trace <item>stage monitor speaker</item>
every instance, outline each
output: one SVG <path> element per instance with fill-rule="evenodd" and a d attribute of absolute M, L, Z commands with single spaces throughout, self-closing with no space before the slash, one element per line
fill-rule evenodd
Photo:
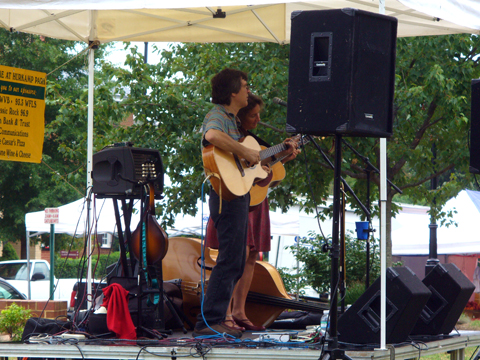
<path fill-rule="evenodd" d="M 397 267 L 393 268 L 387 268 L 386 277 L 386 342 L 393 344 L 406 341 L 427 301 L 431 295 L 430 291 L 408 267 Z M 378 278 L 338 320 L 338 338 L 342 343 L 363 344 L 380 344 L 380 278 Z"/>
<path fill-rule="evenodd" d="M 431 335 L 448 334 L 454 329 L 455 325 L 458 320 L 475 288 L 473 284 L 458 268 L 455 264 L 438 264 L 428 273 L 422 281 L 432 293 L 432 295 L 425 305 L 415 326 L 412 331 L 411 335 Z"/>
<path fill-rule="evenodd" d="M 480 174 L 480 79 L 474 79 L 471 83 L 471 112 L 470 135 L 470 167 L 469 172 L 476 174 Z"/>
<path fill-rule="evenodd" d="M 347 136 L 372 137 L 388 137 L 392 134 L 396 47 L 397 22 L 396 18 L 355 9 L 348 8 L 335 10 L 294 11 L 291 16 L 291 30 L 288 91 L 287 131 L 315 135 L 328 135 L 341 134 Z"/>
<path fill-rule="evenodd" d="M 158 199 L 162 197 L 164 182 L 164 174 L 163 165 L 159 151 L 150 149 L 137 148 L 130 146 L 114 146 L 103 150 L 93 155 L 92 178 L 92 191 L 100 198 L 105 197 L 124 196 L 127 198 L 140 198 L 143 185 L 151 179 L 154 186 L 154 197 Z"/>

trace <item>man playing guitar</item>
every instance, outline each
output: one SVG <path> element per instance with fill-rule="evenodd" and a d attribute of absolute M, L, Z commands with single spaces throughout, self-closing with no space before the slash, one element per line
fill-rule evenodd
<path fill-rule="evenodd" d="M 219 240 L 219 250 L 216 265 L 211 274 L 203 305 L 203 312 L 198 317 L 193 336 L 215 335 L 219 333 L 225 333 L 235 337 L 241 337 L 242 332 L 229 327 L 223 324 L 234 286 L 243 273 L 246 255 L 246 239 L 248 223 L 248 213 L 250 197 L 248 193 L 231 201 L 222 200 L 212 188 L 210 192 L 209 206 L 211 216 L 214 222 Z M 240 122 L 236 115 L 240 109 L 247 105 L 249 89 L 247 83 L 248 77 L 244 72 L 232 69 L 224 69 L 212 78 L 212 103 L 216 104 L 206 116 L 203 125 L 203 131 L 202 148 L 210 144 L 225 151 L 230 152 L 247 161 L 254 164 L 260 162 L 260 155 L 258 151 L 243 146 L 238 142 L 243 136 L 238 127 Z M 220 214 L 220 204 L 222 209 Z"/>

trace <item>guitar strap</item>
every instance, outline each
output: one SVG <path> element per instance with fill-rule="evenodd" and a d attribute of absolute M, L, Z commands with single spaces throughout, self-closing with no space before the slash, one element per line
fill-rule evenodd
<path fill-rule="evenodd" d="M 142 225 L 142 232 L 141 236 L 142 240 L 142 255 L 141 255 L 143 259 L 143 270 L 145 274 L 145 277 L 147 284 L 150 282 L 153 289 L 159 289 L 159 287 L 157 279 L 154 279 L 150 278 L 149 280 L 147 257 L 147 252 L 146 247 L 147 249 L 146 238 L 146 226 L 145 221 Z M 154 296 L 149 296 L 147 300 L 147 304 L 148 306 L 152 306 L 158 304 L 159 300 L 159 294 L 155 294 Z"/>

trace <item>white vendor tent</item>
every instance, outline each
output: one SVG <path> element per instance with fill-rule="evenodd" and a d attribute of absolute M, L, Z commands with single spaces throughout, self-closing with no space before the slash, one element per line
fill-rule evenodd
<path fill-rule="evenodd" d="M 61 233 L 78 236 L 84 236 L 88 228 L 87 223 L 87 201 L 83 198 L 59 207 L 59 223 L 55 225 L 55 233 Z M 98 199 L 92 202 L 91 216 L 93 219 L 91 229 L 92 234 L 110 233 L 112 234 L 117 232 L 114 210 L 113 199 Z M 27 213 L 25 217 L 26 231 L 32 236 L 39 234 L 50 232 L 50 224 L 44 223 L 45 215 L 45 211 L 39 211 L 37 212 Z M 132 214 L 131 229 L 134 230 L 139 221 L 139 212 L 138 210 Z M 126 228 L 122 218 L 122 230 Z M 119 207 L 121 210 L 121 205 L 119 202 Z"/>
<path fill-rule="evenodd" d="M 437 254 L 480 254 L 480 238 L 478 226 L 480 223 L 480 191 L 463 190 L 456 197 L 449 200 L 444 206 L 443 211 L 447 212 L 453 210 L 457 211 L 453 216 L 453 221 L 458 225 L 443 226 L 439 226 L 437 230 Z M 428 225 L 430 222 L 429 216 L 418 216 L 418 214 L 411 214 L 410 218 L 407 222 L 403 221 L 397 228 L 392 228 L 392 255 L 428 255 L 429 251 L 429 230 Z"/>
<path fill-rule="evenodd" d="M 61 233 L 78 236 L 84 236 L 87 227 L 86 216 L 86 202 L 83 198 L 73 202 L 59 207 L 59 224 L 55 224 L 55 233 Z M 169 236 L 184 235 L 190 234 L 200 236 L 202 223 L 203 223 L 203 231 L 205 234 L 205 227 L 209 216 L 207 204 L 203 204 L 203 222 L 202 219 L 202 203 L 198 201 L 197 206 L 198 211 L 196 216 L 178 214 L 175 220 L 174 226 L 166 229 Z M 96 214 L 93 224 L 92 233 L 96 233 L 100 234 L 105 233 L 117 233 L 113 202 L 113 199 L 97 199 L 92 206 L 92 214 Z M 298 215 L 292 215 L 282 214 L 270 211 L 271 231 L 272 235 L 283 236 L 298 236 L 300 231 L 299 219 Z M 26 229 L 30 236 L 50 232 L 50 224 L 44 223 L 45 215 L 44 211 L 27 213 L 25 217 Z M 131 231 L 137 227 L 140 218 L 138 206 L 135 204 L 136 209 L 132 215 L 131 226 Z M 122 229 L 125 230 L 125 225 L 122 218 Z M 121 205 L 119 202 L 119 207 L 121 210 Z"/>

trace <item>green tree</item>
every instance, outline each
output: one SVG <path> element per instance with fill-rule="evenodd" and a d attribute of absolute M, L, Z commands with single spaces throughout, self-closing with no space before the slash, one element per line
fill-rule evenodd
<path fill-rule="evenodd" d="M 291 284 L 295 283 L 298 278 L 301 287 L 310 286 L 319 293 L 330 293 L 330 286 L 331 258 L 328 253 L 324 252 L 322 248 L 325 243 L 331 245 L 331 238 L 326 241 L 320 236 L 312 233 L 308 238 L 301 238 L 299 244 L 288 247 L 290 251 L 294 254 L 295 258 L 301 262 L 301 268 L 298 275 L 290 275 L 294 280 Z M 345 237 L 345 257 L 346 287 L 347 291 L 359 283 L 363 283 L 363 289 L 365 289 L 366 272 L 366 241 L 358 240 L 348 232 Z M 380 268 L 380 262 L 378 240 L 374 238 L 370 243 L 370 279 L 375 279 L 379 276 Z"/>
<path fill-rule="evenodd" d="M 2 257 L 0 257 L 0 261 L 13 260 L 17 260 L 19 259 L 17 254 L 14 248 L 10 242 L 5 242 L 3 248 Z"/>
<path fill-rule="evenodd" d="M 430 37 L 400 38 L 397 44 L 396 84 L 395 89 L 394 134 L 388 141 L 387 151 L 388 155 L 387 173 L 390 180 L 404 192 L 404 196 L 415 203 L 430 206 L 430 215 L 443 222 L 448 221 L 447 214 L 441 212 L 441 208 L 448 199 L 471 184 L 471 176 L 468 171 L 469 149 L 470 80 L 479 77 L 478 58 L 478 50 L 479 40 L 477 35 L 460 34 L 454 35 Z M 360 197 L 364 198 L 366 190 L 365 181 L 366 175 L 362 161 L 346 148 L 344 174 L 357 180 L 354 184 L 354 189 Z M 370 157 L 370 161 L 379 167 L 377 139 L 352 139 L 353 146 L 361 153 Z M 389 186 L 387 194 L 387 213 L 398 211 L 393 201 L 398 194 Z M 429 181 L 437 176 L 439 182 L 438 189 L 433 190 Z M 391 225 L 390 218 L 387 218 L 387 234 L 390 234 Z M 391 254 L 391 242 L 387 241 L 387 254 Z M 374 174 L 373 181 L 378 186 L 379 180 L 378 175 Z M 374 187 L 373 199 L 378 199 L 378 191 Z"/>
<path fill-rule="evenodd" d="M 10 239 L 20 240 L 22 244 L 22 257 L 25 257 L 25 213 L 42 210 L 46 207 L 55 207 L 77 199 L 85 194 L 86 176 L 86 154 L 87 120 L 86 112 L 87 84 L 87 75 L 85 56 L 74 57 L 76 53 L 87 45 L 76 42 L 58 40 L 29 34 L 10 32 L 0 28 L 0 64 L 3 65 L 47 73 L 47 86 L 45 120 L 45 133 L 42 162 L 38 164 L 4 161 L 0 162 L 0 170 L 3 175 L 0 181 L 0 211 L 2 215 L 2 225 L 0 229 L 0 237 L 3 241 Z M 111 91 L 108 101 L 105 100 L 106 93 L 103 89 L 103 79 L 99 75 L 97 82 L 99 89 L 97 100 L 101 106 L 102 101 L 110 103 L 109 110 L 113 108 L 113 99 Z M 99 106 L 97 135 L 102 139 L 102 132 L 108 131 L 104 125 L 108 120 Z M 95 52 L 99 63 L 103 57 L 105 45 Z"/>

